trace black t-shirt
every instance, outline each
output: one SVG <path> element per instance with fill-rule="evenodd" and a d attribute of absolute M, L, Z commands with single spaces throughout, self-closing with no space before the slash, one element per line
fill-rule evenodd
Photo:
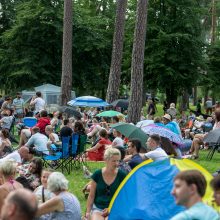
<path fill-rule="evenodd" d="M 71 128 L 67 126 L 64 126 L 60 131 L 60 136 L 62 140 L 62 137 L 67 137 L 71 136 L 73 132 Z"/>

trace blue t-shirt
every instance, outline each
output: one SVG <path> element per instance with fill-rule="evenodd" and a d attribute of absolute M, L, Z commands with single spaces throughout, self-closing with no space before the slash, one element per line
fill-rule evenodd
<path fill-rule="evenodd" d="M 171 220 L 220 220 L 220 217 L 218 213 L 211 207 L 201 202 L 198 202 L 188 209 L 174 216 Z"/>
<path fill-rule="evenodd" d="M 143 162 L 143 161 L 142 157 L 138 154 L 134 154 L 136 155 L 133 155 L 131 159 L 128 163 L 132 170 L 135 166 L 136 166 L 142 162 Z"/>

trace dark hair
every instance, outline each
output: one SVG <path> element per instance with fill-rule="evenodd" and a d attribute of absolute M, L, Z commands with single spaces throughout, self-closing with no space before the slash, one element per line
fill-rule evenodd
<path fill-rule="evenodd" d="M 46 110 L 42 110 L 40 113 L 40 117 L 47 117 L 48 115 L 47 111 Z"/>
<path fill-rule="evenodd" d="M 63 122 L 64 125 L 67 125 L 69 123 L 69 119 L 64 119 Z"/>
<path fill-rule="evenodd" d="M 159 135 L 155 134 L 154 134 L 149 137 L 152 139 L 159 145 L 161 140 Z"/>
<path fill-rule="evenodd" d="M 1 131 L 3 135 L 5 138 L 9 138 L 9 133 L 8 129 L 4 129 L 4 127 Z"/>
<path fill-rule="evenodd" d="M 135 147 L 137 152 L 139 153 L 141 149 L 142 145 L 141 146 L 141 141 L 138 139 L 130 139 L 129 142 L 132 143 L 132 146 Z"/>
<path fill-rule="evenodd" d="M 85 130 L 82 122 L 78 121 L 76 121 L 74 125 L 74 132 L 79 132 L 77 131 L 85 132 Z"/>
<path fill-rule="evenodd" d="M 126 154 L 126 149 L 125 151 L 124 147 L 118 146 L 117 147 L 113 147 L 119 150 L 121 154 L 121 160 L 123 160 L 124 159 Z"/>
<path fill-rule="evenodd" d="M 38 97 L 42 97 L 40 96 L 42 95 L 40 91 L 38 91 L 37 93 L 36 91 L 36 96 Z"/>
<path fill-rule="evenodd" d="M 215 176 L 211 181 L 210 184 L 214 191 L 220 190 L 220 175 Z"/>
<path fill-rule="evenodd" d="M 109 137 L 108 136 L 108 134 L 106 130 L 105 129 L 101 129 L 99 132 L 99 136 L 105 138 Z"/>
<path fill-rule="evenodd" d="M 119 122 L 119 118 L 116 116 L 115 115 L 112 119 L 114 120 L 112 121 Z"/>
<path fill-rule="evenodd" d="M 206 180 L 204 176 L 200 171 L 196 170 L 185 170 L 187 171 L 183 171 L 179 173 L 178 173 L 174 179 L 175 180 L 179 179 L 184 181 L 189 185 L 195 184 L 196 185 L 198 194 L 202 197 L 205 195 L 205 191 L 206 191 L 207 184 Z"/>
<path fill-rule="evenodd" d="M 220 120 L 220 109 L 218 109 L 220 108 L 216 109 L 215 114 L 216 121 L 219 122 Z"/>
<path fill-rule="evenodd" d="M 43 167 L 43 163 L 41 159 L 39 158 L 33 158 L 30 162 L 30 163 L 34 163 L 36 165 L 36 169 L 34 173 L 35 174 L 39 176 L 40 178 Z"/>
<path fill-rule="evenodd" d="M 35 206 L 33 206 L 30 201 L 24 198 L 21 193 L 17 193 L 16 195 L 16 192 L 10 197 L 9 201 L 10 203 L 14 203 L 18 209 L 19 215 L 23 216 L 22 217 L 22 219 L 28 220 L 30 219 L 34 219 L 35 215 L 37 211 L 37 202 Z"/>

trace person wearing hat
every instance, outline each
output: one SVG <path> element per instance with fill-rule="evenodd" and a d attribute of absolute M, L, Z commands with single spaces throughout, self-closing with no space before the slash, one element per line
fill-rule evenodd
<path fill-rule="evenodd" d="M 166 128 L 170 130 L 178 135 L 182 136 L 181 135 L 181 132 L 179 127 L 177 123 L 173 121 L 172 122 L 172 118 L 171 115 L 167 114 L 165 114 L 162 118 L 162 120 Z"/>
<path fill-rule="evenodd" d="M 170 106 L 170 107 L 167 111 L 168 114 L 171 115 L 172 119 L 175 119 L 177 114 L 177 109 L 175 107 L 175 103 L 171 103 Z"/>

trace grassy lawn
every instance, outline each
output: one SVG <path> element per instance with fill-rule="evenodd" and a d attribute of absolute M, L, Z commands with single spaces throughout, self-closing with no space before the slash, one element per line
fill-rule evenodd
<path fill-rule="evenodd" d="M 85 213 L 86 204 L 86 200 L 82 192 L 82 189 L 85 184 L 89 181 L 88 179 L 84 178 L 82 168 L 78 168 L 80 169 L 74 169 L 70 175 L 66 175 L 68 179 L 70 182 L 70 191 L 76 195 L 80 202 L 81 203 L 82 213 Z M 210 161 L 209 162 L 206 158 L 208 151 L 200 151 L 200 158 L 196 160 L 195 161 L 206 169 L 211 173 L 215 172 L 219 167 L 220 170 L 220 153 L 218 153 L 216 152 L 212 160 Z M 92 172 L 93 171 L 102 167 L 104 163 L 90 162 L 88 164 L 89 170 L 90 168 Z"/>

